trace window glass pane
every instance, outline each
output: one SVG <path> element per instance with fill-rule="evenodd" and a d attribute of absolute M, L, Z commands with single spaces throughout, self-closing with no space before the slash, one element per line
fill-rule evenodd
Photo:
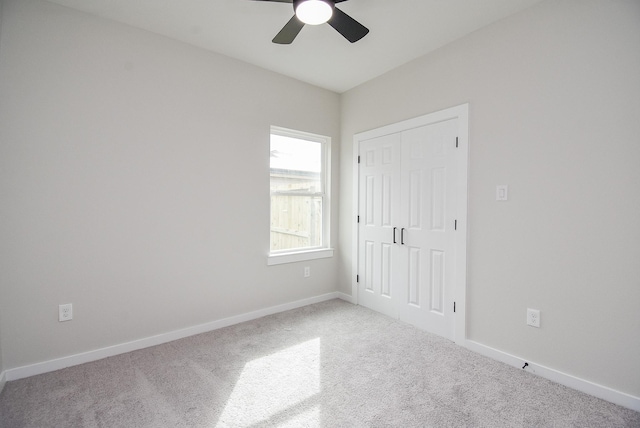
<path fill-rule="evenodd" d="M 271 251 L 289 250 L 318 247 L 322 246 L 322 196 L 308 196 L 285 194 L 272 194 L 271 199 Z"/>
<path fill-rule="evenodd" d="M 286 191 L 298 191 L 308 193 L 319 193 L 323 191 L 321 178 L 322 158 L 322 143 L 272 134 L 271 139 L 271 154 L 270 158 L 271 178 L 271 192 Z"/>
<path fill-rule="evenodd" d="M 325 182 L 323 157 L 325 148 L 323 142 L 302 136 L 297 137 L 296 131 L 286 130 L 282 134 L 272 131 L 270 143 L 270 187 L 271 195 L 270 252 L 304 250 L 325 246 L 323 224 L 325 196 L 323 187 Z"/>

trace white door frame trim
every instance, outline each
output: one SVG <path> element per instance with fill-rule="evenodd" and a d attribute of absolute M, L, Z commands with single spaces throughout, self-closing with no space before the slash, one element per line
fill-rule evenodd
<path fill-rule="evenodd" d="M 352 299 L 357 305 L 358 301 L 358 250 L 359 228 L 356 223 L 359 213 L 359 166 L 357 161 L 360 142 L 366 140 L 434 123 L 452 119 L 458 119 L 458 164 L 456 196 L 458 213 L 457 218 L 457 232 L 455 236 L 455 254 L 454 289 L 456 306 L 454 342 L 465 347 L 466 341 L 466 298 L 467 276 L 467 206 L 468 184 L 469 128 L 469 103 L 457 106 L 360 133 L 354 135 L 353 144 L 353 160 L 352 215 L 352 222 L 356 225 L 352 230 Z"/>

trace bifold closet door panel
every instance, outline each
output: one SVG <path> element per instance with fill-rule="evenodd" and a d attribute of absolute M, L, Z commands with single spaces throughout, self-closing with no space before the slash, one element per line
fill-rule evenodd
<path fill-rule="evenodd" d="M 416 128 L 402 132 L 401 185 L 401 222 L 406 230 L 400 265 L 401 277 L 399 318 L 445 337 L 453 338 L 454 329 L 453 308 L 453 261 L 456 189 L 456 142 L 457 122 L 453 119 Z"/>
<path fill-rule="evenodd" d="M 401 134 L 393 134 L 361 142 L 360 146 L 359 185 L 359 242 L 358 261 L 361 274 L 359 285 L 359 303 L 370 308 L 396 318 L 398 317 L 398 284 L 399 248 L 395 242 L 399 237 L 399 231 L 394 229 L 400 220 L 401 174 Z"/>

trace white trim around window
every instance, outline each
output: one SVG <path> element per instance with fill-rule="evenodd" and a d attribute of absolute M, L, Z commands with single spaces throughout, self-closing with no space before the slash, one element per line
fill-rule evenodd
<path fill-rule="evenodd" d="M 271 250 L 272 246 L 270 242 L 270 249 L 267 259 L 267 265 L 274 265 L 312 260 L 316 259 L 333 257 L 334 249 L 330 247 L 330 216 L 331 208 L 330 204 L 331 174 L 331 137 L 273 126 L 270 130 L 270 135 L 274 135 L 286 137 L 313 142 L 321 144 L 321 168 L 320 189 L 307 192 L 301 189 L 292 191 L 278 189 L 275 193 L 271 189 L 271 194 L 285 195 L 289 193 L 293 196 L 308 196 L 322 198 L 321 243 L 316 241 L 317 246 L 286 249 L 286 245 L 280 250 Z M 270 233 L 278 229 L 272 229 L 273 225 L 270 220 Z M 270 217 L 273 213 L 272 208 L 270 208 Z M 270 182 L 273 176 L 271 171 Z"/>
<path fill-rule="evenodd" d="M 307 250 L 284 253 L 276 254 L 270 254 L 267 259 L 267 266 L 305 261 L 333 257 L 334 249 L 332 248 L 321 248 L 319 249 Z"/>

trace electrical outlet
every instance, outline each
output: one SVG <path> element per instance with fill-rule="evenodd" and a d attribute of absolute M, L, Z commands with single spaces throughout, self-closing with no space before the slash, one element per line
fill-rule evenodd
<path fill-rule="evenodd" d="M 540 327 L 540 311 L 535 309 L 532 309 L 528 308 L 527 311 L 527 325 L 538 328 Z"/>
<path fill-rule="evenodd" d="M 311 267 L 307 266 L 305 267 L 304 268 L 304 277 L 306 278 L 311 276 L 310 268 Z"/>
<path fill-rule="evenodd" d="M 65 304 L 59 305 L 59 320 L 60 322 L 72 320 L 73 318 L 72 305 L 71 303 L 69 304 Z"/>

